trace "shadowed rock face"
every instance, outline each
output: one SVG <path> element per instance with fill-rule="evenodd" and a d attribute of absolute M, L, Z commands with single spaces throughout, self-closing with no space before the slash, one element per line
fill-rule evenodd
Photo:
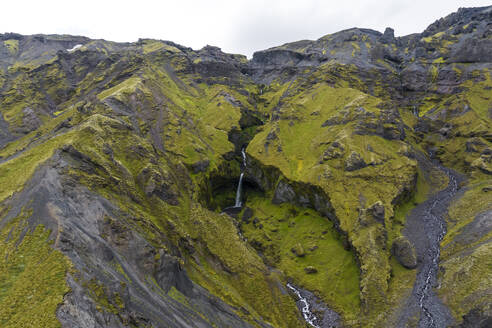
<path fill-rule="evenodd" d="M 356 27 L 313 40 L 304 40 L 256 52 L 251 60 L 207 46 L 197 51 L 168 41 L 142 39 L 134 43 L 119 43 L 74 36 L 0 34 L 0 235 L 17 245 L 29 243 L 38 226 L 48 230 L 50 246 L 68 259 L 66 271 L 68 294 L 57 295 L 47 279 L 40 285 L 46 302 L 32 300 L 23 316 L 34 317 L 48 308 L 58 308 L 45 316 L 50 323 L 70 327 L 305 327 L 305 321 L 286 285 L 290 281 L 309 304 L 319 326 L 376 327 L 434 326 L 487 327 L 492 317 L 490 299 L 491 217 L 492 91 L 492 7 L 462 9 L 433 23 L 424 32 L 397 38 L 389 27 L 383 33 Z M 15 327 L 17 314 L 10 305 L 28 303 L 32 296 L 17 292 L 19 282 L 31 279 L 22 269 L 45 259 L 15 261 L 18 250 L 2 243 L 0 265 L 0 326 Z M 239 176 L 243 184 L 240 207 L 234 207 Z"/>
<path fill-rule="evenodd" d="M 172 287 L 187 297 L 196 309 L 218 324 L 228 326 L 251 327 L 237 316 L 230 307 L 190 280 L 185 270 L 178 260 L 179 256 L 178 249 L 166 254 L 149 244 L 138 232 L 130 229 L 127 221 L 135 218 L 127 217 L 122 220 L 121 211 L 105 199 L 82 187 L 76 186 L 74 181 L 62 175 L 69 167 L 62 154 L 57 154 L 37 171 L 22 193 L 18 194 L 9 204 L 12 208 L 7 214 L 5 221 L 18 215 L 19 211 L 29 202 L 34 214 L 28 219 L 30 225 L 42 224 L 51 229 L 55 242 L 54 246 L 64 252 L 71 260 L 77 272 L 68 276 L 68 283 L 72 290 L 58 310 L 57 314 L 63 326 L 72 327 L 122 327 L 130 325 L 140 326 L 150 324 L 156 327 L 211 327 L 210 323 L 185 306 L 159 291 L 168 292 Z M 87 287 L 81 281 L 102 283 L 105 295 L 112 301 L 117 295 L 123 305 L 117 313 L 102 313 L 97 310 L 97 304 L 90 298 L 86 297 Z M 158 285 L 149 284 L 146 280 L 151 276 Z"/>

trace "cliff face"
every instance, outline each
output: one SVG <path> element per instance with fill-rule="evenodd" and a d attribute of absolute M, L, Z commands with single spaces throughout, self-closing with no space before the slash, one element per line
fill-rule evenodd
<path fill-rule="evenodd" d="M 167 41 L 142 39 L 135 43 L 117 43 L 72 36 L 0 34 L 0 268 L 0 327 L 142 327 L 301 327 L 305 325 L 287 281 L 308 291 L 305 296 L 320 303 L 313 308 L 321 326 L 328 325 L 329 308 L 341 315 L 336 324 L 351 327 L 387 327 L 416 325 L 422 313 L 410 303 L 427 262 L 422 246 L 431 241 L 441 258 L 431 293 L 448 313 L 447 324 L 466 327 L 486 325 L 491 321 L 492 135 L 492 7 L 462 9 L 430 25 L 423 33 L 395 38 L 391 28 L 382 33 L 365 29 L 349 29 L 311 41 L 301 41 L 254 53 L 253 59 L 224 53 L 212 45 L 196 51 Z M 427 236 L 419 210 L 446 220 L 447 232 L 442 241 Z M 242 208 L 233 209 L 240 172 L 244 172 Z M 451 183 L 447 176 L 459 177 L 455 193 L 437 192 Z M 439 212 L 425 212 L 431 198 L 441 197 Z M 244 146 L 247 158 L 244 166 L 241 150 Z"/>

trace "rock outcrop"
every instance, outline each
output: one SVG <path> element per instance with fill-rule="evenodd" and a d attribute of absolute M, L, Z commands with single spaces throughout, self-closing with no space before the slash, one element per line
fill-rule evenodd
<path fill-rule="evenodd" d="M 389 27 L 383 33 L 356 27 L 313 40 L 304 40 L 256 52 L 251 60 L 208 45 L 199 51 L 168 41 L 142 39 L 134 43 L 119 43 L 74 36 L 0 34 L 0 238 L 0 302 L 0 326 L 15 327 L 34 317 L 44 326 L 83 327 L 304 327 L 305 322 L 285 284 L 293 282 L 319 315 L 319 324 L 374 327 L 416 323 L 422 311 L 413 301 L 424 268 L 430 262 L 424 258 L 428 248 L 439 262 L 432 266 L 429 313 L 438 309 L 448 325 L 468 327 L 490 323 L 491 195 L 492 125 L 492 7 L 464 8 L 436 21 L 423 32 L 397 38 Z M 244 207 L 233 207 L 239 173 L 244 173 L 242 198 Z M 244 165 L 242 148 L 248 159 Z"/>

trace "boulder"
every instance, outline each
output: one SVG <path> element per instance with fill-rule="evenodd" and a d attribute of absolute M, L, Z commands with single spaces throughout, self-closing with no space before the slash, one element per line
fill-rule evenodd
<path fill-rule="evenodd" d="M 459 327 L 462 328 L 483 328 L 492 326 L 492 317 L 488 311 L 484 311 L 478 307 L 472 309 L 467 313 L 463 317 L 463 321 Z"/>
<path fill-rule="evenodd" d="M 304 271 L 308 274 L 314 274 L 318 272 L 318 270 L 313 266 L 308 266 L 304 268 Z"/>
<path fill-rule="evenodd" d="M 291 248 L 291 252 L 295 254 L 298 257 L 304 257 L 305 255 L 305 251 L 303 247 L 300 243 L 298 243 L 293 247 Z"/>
<path fill-rule="evenodd" d="M 376 220 L 384 222 L 385 213 L 385 209 L 383 203 L 380 201 L 378 201 L 372 205 L 368 208 L 368 211 Z"/>
<path fill-rule="evenodd" d="M 244 211 L 243 210 L 242 221 L 245 222 L 247 225 L 250 221 L 251 217 L 253 217 L 254 212 L 250 207 L 246 207 Z"/>
<path fill-rule="evenodd" d="M 345 170 L 348 171 L 353 171 L 366 167 L 367 165 L 358 152 L 352 151 L 345 161 Z"/>
<path fill-rule="evenodd" d="M 414 247 L 410 241 L 406 237 L 402 236 L 396 239 L 395 239 L 392 245 L 392 253 L 400 263 L 402 265 L 407 268 L 412 269 L 416 268 L 417 264 L 417 260 L 416 251 Z"/>
<path fill-rule="evenodd" d="M 340 142 L 336 141 L 334 141 L 325 151 L 323 154 L 323 160 L 325 161 L 342 157 L 344 154 L 344 147 Z"/>

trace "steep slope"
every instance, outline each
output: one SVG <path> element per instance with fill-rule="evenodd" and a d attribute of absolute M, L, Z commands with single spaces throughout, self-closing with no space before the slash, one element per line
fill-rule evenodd
<path fill-rule="evenodd" d="M 311 304 L 316 326 L 343 325 L 349 327 L 427 326 L 425 312 L 437 304 L 447 313 L 446 322 L 437 320 L 435 326 L 487 326 L 492 319 L 491 305 L 492 139 L 492 62 L 492 7 L 463 9 L 435 22 L 422 33 L 395 39 L 391 28 L 382 33 L 365 29 L 349 29 L 311 41 L 300 41 L 255 53 L 251 61 L 240 55 L 227 54 L 212 46 L 197 51 L 166 41 L 143 39 L 135 43 L 117 43 L 72 36 L 0 34 L 0 224 L 2 259 L 0 266 L 0 326 L 5 327 L 71 326 L 86 327 L 303 327 L 306 323 L 296 304 L 297 296 L 287 284 L 292 283 Z M 436 216 L 443 227 L 428 225 L 429 239 L 423 240 L 422 225 L 429 221 L 419 211 Z M 443 166 L 455 170 L 459 180 L 452 193 L 445 189 L 449 182 Z M 239 175 L 243 171 L 242 208 L 233 208 Z M 427 308 L 415 307 L 423 289 L 429 294 Z M 440 204 L 438 212 L 427 208 L 435 200 Z M 27 281 L 36 281 L 36 287 L 26 291 Z M 427 242 L 433 254 L 426 256 Z M 245 148 L 245 165 L 240 151 Z M 448 230 L 442 241 L 439 233 Z M 425 269 L 435 259 L 431 270 Z"/>
<path fill-rule="evenodd" d="M 206 173 L 227 164 L 223 158 L 230 156 L 235 147 L 228 140 L 228 132 L 239 125 L 241 110 L 235 97 L 250 106 L 246 97 L 231 87 L 212 82 L 230 73 L 230 85 L 242 83 L 234 65 L 240 66 L 242 59 L 220 53 L 213 47 L 198 53 L 163 42 L 143 41 L 137 45 L 118 45 L 100 41 L 91 41 L 73 52 L 59 51 L 54 57 L 34 68 L 10 68 L 4 83 L 2 110 L 11 138 L 17 138 L 2 149 L 2 193 L 4 230 L 16 218 L 28 225 L 16 242 L 24 241 L 23 234 L 40 224 L 49 229 L 56 249 L 61 250 L 74 265 L 67 281 L 71 289 L 57 313 L 62 324 L 68 326 L 113 326 L 142 325 L 198 327 L 240 325 L 294 325 L 299 322 L 293 300 L 286 295 L 281 276 L 270 273 L 261 260 L 238 236 L 236 227 L 227 216 L 205 210 L 197 201 L 197 187 L 207 181 Z M 40 37 L 54 48 L 72 48 L 79 39 L 59 41 L 59 37 Z M 39 37 L 19 37 L 19 51 L 35 49 Z M 6 316 L 1 325 L 16 326 L 15 317 Z M 20 214 L 27 211 L 31 213 L 21 219 Z M 219 67 L 217 55 L 224 60 Z M 223 112 L 220 120 L 212 118 Z M 240 262 L 234 254 L 241 254 Z M 233 306 L 227 305 L 218 296 Z"/>

